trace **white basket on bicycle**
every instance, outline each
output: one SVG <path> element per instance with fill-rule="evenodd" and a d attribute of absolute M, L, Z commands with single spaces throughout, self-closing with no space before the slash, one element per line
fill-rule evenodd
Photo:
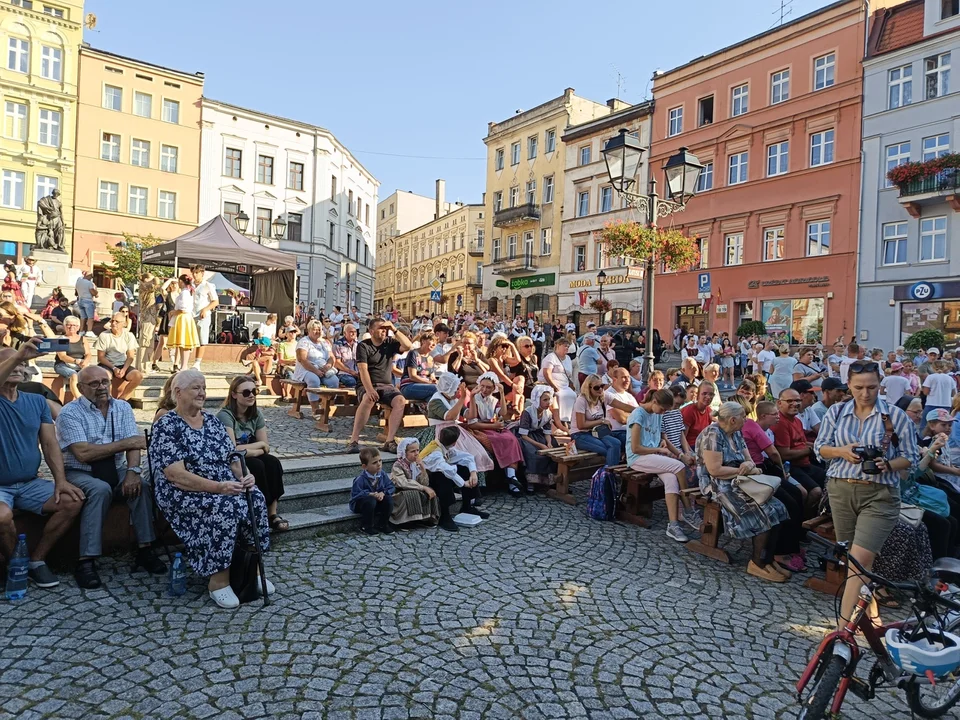
<path fill-rule="evenodd" d="M 931 672 L 934 677 L 939 678 L 960 669 L 960 637 L 949 632 L 937 633 L 935 642 L 925 638 L 909 640 L 902 636 L 899 628 L 891 628 L 885 635 L 886 647 L 894 663 L 904 671 L 922 677 Z"/>

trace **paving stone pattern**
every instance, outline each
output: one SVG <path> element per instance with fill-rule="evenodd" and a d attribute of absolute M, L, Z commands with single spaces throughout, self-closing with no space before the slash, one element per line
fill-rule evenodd
<path fill-rule="evenodd" d="M 31 590 L 22 605 L 0 605 L 0 717 L 33 720 L 40 718 L 317 718 L 362 720 L 520 718 L 531 720 L 569 718 L 796 718 L 792 686 L 833 615 L 833 600 L 803 588 L 799 578 L 781 586 L 765 583 L 744 574 L 745 545 L 730 544 L 739 563 L 727 567 L 689 552 L 664 537 L 661 511 L 652 530 L 588 520 L 582 509 L 541 498 L 510 499 L 500 496 L 487 499 L 493 516 L 477 528 L 454 535 L 431 529 L 368 537 L 355 532 L 281 544 L 268 556 L 267 571 L 279 589 L 275 604 L 266 610 L 256 603 L 231 612 L 216 609 L 206 597 L 204 581 L 191 575 L 186 597 L 168 597 L 163 579 L 131 574 L 125 561 L 103 561 L 104 590 L 82 592 L 69 577 L 56 591 Z M 887 689 L 870 705 L 850 697 L 844 718 L 910 717 L 899 696 Z"/>

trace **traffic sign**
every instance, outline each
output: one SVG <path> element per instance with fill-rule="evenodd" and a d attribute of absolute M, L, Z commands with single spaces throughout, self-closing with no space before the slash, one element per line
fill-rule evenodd
<path fill-rule="evenodd" d="M 430 286 L 433 290 L 438 291 L 441 289 L 442 285 L 438 279 L 435 278 L 431 281 Z"/>
<path fill-rule="evenodd" d="M 458 293 L 456 301 L 457 306 L 462 306 L 463 304 L 463 295 Z"/>
<path fill-rule="evenodd" d="M 430 302 L 441 302 L 441 292 L 438 290 L 433 290 L 430 294 Z"/>

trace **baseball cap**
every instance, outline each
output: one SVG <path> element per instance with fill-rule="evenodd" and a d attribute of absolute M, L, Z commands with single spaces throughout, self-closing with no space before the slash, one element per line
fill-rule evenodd
<path fill-rule="evenodd" d="M 577 326 L 573 323 L 567 323 L 565 326 L 565 330 L 570 331 L 575 331 Z"/>
<path fill-rule="evenodd" d="M 845 391 L 848 389 L 847 385 L 837 378 L 825 378 L 821 384 L 821 390 L 825 391 L 834 390 L 841 390 Z"/>
<path fill-rule="evenodd" d="M 590 340 L 594 340 L 594 342 L 597 338 L 596 334 L 595 334 L 591 332 L 584 335 L 583 340 L 585 341 Z"/>
<path fill-rule="evenodd" d="M 891 364 L 890 369 L 891 371 L 895 372 L 899 371 L 903 369 L 903 364 L 899 362 L 895 362 Z"/>
<path fill-rule="evenodd" d="M 927 354 L 935 353 L 935 354 L 939 355 L 940 353 L 939 349 L 935 347 L 933 347 L 926 350 Z"/>
<path fill-rule="evenodd" d="M 933 421 L 946 422 L 953 422 L 955 418 L 947 411 L 941 408 L 936 409 L 932 409 L 928 411 L 925 417 L 927 422 Z"/>
<path fill-rule="evenodd" d="M 588 321 L 590 322 L 587 322 L 586 327 L 590 328 L 591 327 L 596 327 L 596 323 L 592 321 Z"/>
<path fill-rule="evenodd" d="M 791 389 L 801 393 L 807 392 L 811 392 L 813 389 L 813 385 L 809 381 L 801 379 L 800 380 L 793 381 L 789 387 Z"/>

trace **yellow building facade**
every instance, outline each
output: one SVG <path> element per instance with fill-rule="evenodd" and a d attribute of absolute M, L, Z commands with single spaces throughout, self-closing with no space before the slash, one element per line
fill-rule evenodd
<path fill-rule="evenodd" d="M 484 234 L 486 241 L 482 247 L 482 309 L 510 317 L 532 315 L 542 320 L 557 313 L 557 299 L 560 268 L 561 222 L 568 209 L 563 208 L 565 153 L 562 137 L 567 127 L 607 115 L 613 107 L 579 97 L 568 87 L 561 96 L 502 121 L 489 123 L 486 137 L 487 155 Z"/>
<path fill-rule="evenodd" d="M 484 205 L 453 205 L 448 213 L 394 239 L 394 261 L 395 267 L 394 306 L 405 320 L 417 315 L 434 313 L 452 315 L 457 312 L 476 309 L 482 283 L 481 270 L 485 215 Z M 442 275 L 446 278 L 442 286 L 442 301 L 438 303 L 430 301 L 431 283 Z"/>
<path fill-rule="evenodd" d="M 181 72 L 84 46 L 80 51 L 79 106 L 76 171 L 77 181 L 73 262 L 75 268 L 91 269 L 110 260 L 107 249 L 123 239 L 123 234 L 173 239 L 198 225 L 200 153 L 200 103 L 203 92 L 204 74 Z"/>
<path fill-rule="evenodd" d="M 64 246 L 69 254 L 72 245 L 75 177 L 75 146 L 77 110 L 79 50 L 82 41 L 83 3 L 72 0 L 16 0 L 0 4 L 0 47 L 3 51 L 0 67 L 0 99 L 2 103 L 3 123 L 0 136 L 0 259 L 28 256 L 35 241 L 37 201 L 59 189 L 64 227 Z"/>

